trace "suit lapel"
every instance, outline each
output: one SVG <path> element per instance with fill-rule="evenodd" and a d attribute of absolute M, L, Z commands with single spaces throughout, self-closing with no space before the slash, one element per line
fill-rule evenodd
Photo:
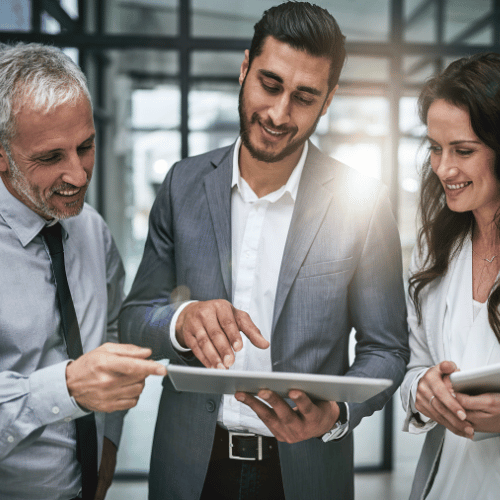
<path fill-rule="evenodd" d="M 435 287 L 433 293 L 429 294 L 426 305 L 428 304 L 429 313 L 424 315 L 423 321 L 426 323 L 425 328 L 427 336 L 427 342 L 431 353 L 431 357 L 438 363 L 446 358 L 444 348 L 443 325 L 447 302 L 448 290 L 450 286 L 454 268 L 456 265 L 457 260 L 456 258 L 451 261 L 449 270 L 441 279 L 441 283 Z"/>
<path fill-rule="evenodd" d="M 227 296 L 227 300 L 232 300 L 231 244 L 231 195 L 232 161 L 234 149 L 234 145 L 227 150 L 220 160 L 213 160 L 214 170 L 205 177 L 204 185 L 218 249 L 221 268 L 221 272 Z"/>
<path fill-rule="evenodd" d="M 309 143 L 309 150 L 301 177 L 296 201 L 284 250 L 276 294 L 272 327 L 273 333 L 290 289 L 322 223 L 333 196 L 333 192 L 324 188 L 324 184 L 333 178 L 333 169 L 322 159 L 322 155 L 316 147 Z"/>

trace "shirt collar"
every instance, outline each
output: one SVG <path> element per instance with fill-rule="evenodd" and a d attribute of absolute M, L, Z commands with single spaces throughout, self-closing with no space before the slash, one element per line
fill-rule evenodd
<path fill-rule="evenodd" d="M 285 185 L 281 187 L 277 190 L 265 196 L 264 199 L 269 197 L 269 201 L 273 202 L 280 198 L 285 192 L 288 192 L 293 200 L 294 202 L 296 200 L 300 179 L 307 155 L 308 151 L 308 141 L 306 141 L 300 158 Z M 238 137 L 235 146 L 233 156 L 233 171 L 231 188 L 237 187 L 241 194 L 244 190 L 243 183 L 247 184 L 241 176 L 239 166 L 239 153 L 241 145 L 241 137 Z"/>
<path fill-rule="evenodd" d="M 47 221 L 32 210 L 9 192 L 4 184 L 2 179 L 0 179 L 0 215 L 15 233 L 24 247 L 34 239 L 40 232 L 44 225 L 52 225 L 56 223 L 56 219 Z M 63 224 L 60 225 L 64 228 L 63 235 L 67 238 L 67 232 Z"/>

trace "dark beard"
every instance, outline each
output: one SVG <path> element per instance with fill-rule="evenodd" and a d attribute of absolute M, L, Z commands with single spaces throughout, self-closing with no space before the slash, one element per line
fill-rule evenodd
<path fill-rule="evenodd" d="M 297 132 L 297 128 L 290 129 L 291 133 L 290 142 L 279 153 L 273 153 L 260 150 L 256 148 L 251 144 L 249 135 L 250 125 L 259 121 L 259 117 L 257 113 L 253 114 L 250 121 L 247 118 L 245 111 L 245 100 L 244 96 L 245 80 L 244 80 L 241 87 L 239 95 L 239 103 L 238 108 L 240 120 L 240 134 L 242 142 L 253 158 L 259 161 L 270 163 L 279 162 L 292 154 L 300 148 L 309 138 L 314 132 L 321 116 L 321 113 L 319 113 L 313 125 L 300 137 L 294 140 L 293 138 Z M 278 130 L 284 131 L 289 129 L 286 127 L 278 127 L 269 122 L 269 127 Z"/>

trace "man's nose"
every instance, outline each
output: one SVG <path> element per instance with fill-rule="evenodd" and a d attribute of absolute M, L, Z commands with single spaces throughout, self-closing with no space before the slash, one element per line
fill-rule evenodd
<path fill-rule="evenodd" d="M 76 154 L 70 157 L 65 167 L 62 179 L 65 183 L 70 184 L 76 187 L 82 187 L 86 185 L 88 181 L 88 173 L 81 158 Z"/>
<path fill-rule="evenodd" d="M 268 113 L 274 125 L 277 126 L 284 125 L 288 123 L 290 119 L 290 97 L 284 94 L 275 99 L 272 106 L 269 109 Z"/>

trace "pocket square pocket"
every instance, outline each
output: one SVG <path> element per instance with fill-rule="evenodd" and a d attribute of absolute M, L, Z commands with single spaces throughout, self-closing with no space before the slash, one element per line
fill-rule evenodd
<path fill-rule="evenodd" d="M 324 276 L 338 274 L 347 272 L 349 270 L 352 259 L 350 256 L 349 258 L 331 261 L 316 263 L 302 266 L 297 275 L 297 279 L 305 279 L 320 276 Z"/>

